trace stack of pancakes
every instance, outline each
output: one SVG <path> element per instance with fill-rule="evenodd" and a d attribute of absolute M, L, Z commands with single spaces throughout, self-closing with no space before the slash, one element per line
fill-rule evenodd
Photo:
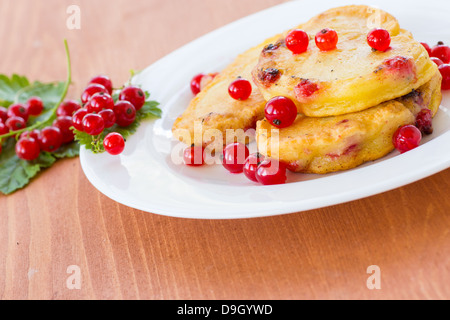
<path fill-rule="evenodd" d="M 304 29 L 310 36 L 310 45 L 305 53 L 295 55 L 287 49 L 284 40 L 290 30 L 269 39 L 239 56 L 193 99 L 185 112 L 176 121 L 173 127 L 174 136 L 180 140 L 206 146 L 218 140 L 210 135 L 194 134 L 194 122 L 201 123 L 202 133 L 212 129 L 223 133 L 223 145 L 234 141 L 233 136 L 227 139 L 226 129 L 245 131 L 256 127 L 257 150 L 265 156 L 280 160 L 292 171 L 310 173 L 326 173 L 354 168 L 362 163 L 383 157 L 394 149 L 392 138 L 396 130 L 401 126 L 415 123 L 416 115 L 424 108 L 430 109 L 434 117 L 441 102 L 441 75 L 425 49 L 408 31 L 401 29 L 396 19 L 385 11 L 377 11 L 380 27 L 388 30 L 391 36 L 391 48 L 384 52 L 374 51 L 367 43 L 367 35 L 373 27 L 368 22 L 375 10 L 367 6 L 346 6 L 326 11 L 294 29 Z M 264 117 L 264 108 L 267 101 L 276 96 L 284 96 L 289 98 L 297 105 L 298 115 L 293 125 L 283 129 L 274 128 Z M 324 28 L 334 29 L 340 35 L 336 50 L 321 52 L 314 43 L 314 36 Z M 253 92 L 248 100 L 238 101 L 231 98 L 228 93 L 228 85 L 239 76 L 252 82 Z"/>

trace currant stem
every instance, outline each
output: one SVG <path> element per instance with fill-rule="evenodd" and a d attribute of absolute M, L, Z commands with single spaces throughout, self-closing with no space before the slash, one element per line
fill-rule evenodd
<path fill-rule="evenodd" d="M 7 134 L 0 136 L 0 140 L 14 136 L 18 136 L 22 133 L 26 131 L 30 131 L 34 129 L 39 128 L 42 124 L 50 121 L 55 118 L 57 110 L 59 106 L 64 100 L 67 95 L 69 87 L 71 83 L 72 74 L 71 67 L 71 62 L 69 49 L 67 40 L 65 38 L 64 43 L 66 52 L 67 64 L 68 73 L 67 78 L 63 92 L 60 99 L 56 105 L 51 109 L 51 113 L 49 117 L 44 121 L 40 121 L 31 126 L 15 131 L 13 131 Z"/>

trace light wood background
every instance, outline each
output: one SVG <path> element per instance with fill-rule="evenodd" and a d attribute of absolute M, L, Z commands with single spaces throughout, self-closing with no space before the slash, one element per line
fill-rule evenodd
<path fill-rule="evenodd" d="M 0 196 L 0 298 L 5 299 L 450 299 L 450 281 L 450 170 L 396 190 L 358 201 L 313 211 L 274 217 L 231 221 L 204 221 L 170 218 L 134 210 L 109 200 L 90 185 L 82 171 L 78 159 L 61 161 L 38 176 L 26 189 L 9 196 Z M 7 74 L 18 73 L 41 81 L 65 80 L 66 72 L 63 38 L 68 38 L 72 56 L 74 84 L 69 95 L 75 99 L 91 76 L 102 73 L 109 74 L 117 85 L 128 79 L 130 69 L 142 69 L 179 47 L 208 32 L 244 16 L 283 2 L 279 0 L 94 0 L 0 0 L 0 72 Z M 81 7 L 81 30 L 68 30 L 66 26 L 67 8 L 72 3 Z M 367 267 L 378 265 L 381 271 L 381 290 L 369 290 L 365 284 L 368 278 Z M 69 289 L 66 284 L 70 265 L 79 266 L 81 274 L 81 289 Z"/>

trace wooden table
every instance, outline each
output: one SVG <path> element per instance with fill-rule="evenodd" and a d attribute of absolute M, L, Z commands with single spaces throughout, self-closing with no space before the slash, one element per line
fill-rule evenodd
<path fill-rule="evenodd" d="M 450 299 L 450 169 L 402 188 L 361 200 L 313 211 L 273 217 L 230 221 L 205 221 L 171 218 L 143 212 L 120 205 L 99 193 L 85 178 L 78 159 L 61 161 L 41 174 L 25 189 L 9 196 L 0 196 L 0 298 L 5 299 Z M 119 0 L 73 1 L 51 0 L 0 0 L 0 73 L 16 73 L 44 81 L 64 80 L 66 75 L 63 39 L 68 39 L 72 55 L 74 84 L 68 96 L 76 98 L 91 76 L 103 73 L 110 75 L 115 83 L 124 83 L 128 78 L 130 69 L 142 69 L 179 47 L 208 32 L 244 16 L 283 2 L 279 0 Z M 81 8 L 81 29 L 70 30 L 66 27 L 67 7 L 74 2 Z M 367 285 L 368 266 L 379 266 L 381 289 L 370 290 Z M 66 284 L 72 275 L 80 275 L 81 289 L 71 287 Z"/>

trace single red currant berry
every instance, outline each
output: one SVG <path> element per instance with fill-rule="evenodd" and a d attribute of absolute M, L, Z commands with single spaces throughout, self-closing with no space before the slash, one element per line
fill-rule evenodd
<path fill-rule="evenodd" d="M 116 122 L 116 117 L 114 111 L 110 109 L 105 109 L 98 113 L 103 119 L 104 121 L 105 128 L 109 128 L 113 126 Z"/>
<path fill-rule="evenodd" d="M 431 134 L 433 133 L 433 129 L 432 120 L 433 119 L 431 110 L 426 108 L 424 109 L 423 109 L 417 114 L 416 119 L 416 127 L 424 134 Z"/>
<path fill-rule="evenodd" d="M 233 143 L 226 146 L 223 151 L 223 159 L 222 164 L 229 172 L 234 173 L 242 173 L 243 171 L 245 161 L 249 155 L 249 150 L 246 145 L 239 143 Z"/>
<path fill-rule="evenodd" d="M 185 149 L 183 154 L 183 158 L 185 165 L 192 166 L 200 166 L 204 165 L 204 148 L 200 146 L 192 146 L 190 147 Z"/>
<path fill-rule="evenodd" d="M 278 161 L 274 159 L 266 159 L 259 165 L 255 175 L 258 182 L 264 185 L 272 185 L 285 184 L 287 180 L 287 175 L 286 166 Z"/>
<path fill-rule="evenodd" d="M 7 111 L 9 111 L 4 107 L 0 106 L 0 122 L 1 122 L 5 123 L 8 117 Z"/>
<path fill-rule="evenodd" d="M 297 116 L 297 108 L 293 101 L 287 97 L 279 96 L 280 97 L 275 97 L 268 101 L 265 107 L 265 116 L 268 121 L 273 125 L 278 128 L 285 128 L 291 126 L 294 122 Z"/>
<path fill-rule="evenodd" d="M 40 131 L 36 129 L 35 129 L 30 132 L 31 131 L 26 131 L 21 134 L 20 137 L 21 138 L 32 138 L 36 140 L 37 142 L 39 139 Z"/>
<path fill-rule="evenodd" d="M 379 28 L 372 30 L 367 36 L 367 41 L 370 47 L 376 50 L 384 52 L 390 48 L 391 40 L 390 34 L 387 30 L 380 28 Z"/>
<path fill-rule="evenodd" d="M 450 47 L 445 45 L 437 45 L 431 49 L 431 56 L 434 57 L 439 58 L 442 62 L 446 64 L 450 63 Z"/>
<path fill-rule="evenodd" d="M 431 55 L 431 49 L 430 47 L 427 43 L 421 42 L 422 46 L 425 48 L 429 55 L 430 57 Z"/>
<path fill-rule="evenodd" d="M 315 38 L 315 41 L 318 48 L 322 51 L 328 51 L 336 49 L 336 46 L 338 42 L 338 35 L 336 31 L 332 29 L 326 28 L 318 32 Z"/>
<path fill-rule="evenodd" d="M 85 107 L 86 107 L 89 113 L 98 113 L 104 109 L 109 109 L 113 110 L 114 108 L 114 101 L 112 97 L 107 93 L 100 92 L 93 95 L 89 101 L 87 103 Z"/>
<path fill-rule="evenodd" d="M 85 104 L 90 100 L 92 96 L 99 92 L 108 93 L 108 91 L 105 87 L 101 85 L 96 83 L 92 83 L 87 86 L 83 92 L 81 98 L 82 103 Z"/>
<path fill-rule="evenodd" d="M 309 38 L 308 34 L 304 31 L 303 30 L 295 29 L 295 30 L 290 31 L 285 40 L 286 47 L 294 54 L 300 54 L 306 52 L 308 48 L 309 44 Z"/>
<path fill-rule="evenodd" d="M 93 136 L 98 135 L 103 132 L 104 128 L 105 128 L 103 119 L 100 115 L 96 114 L 90 114 L 88 113 L 83 119 L 82 123 L 83 125 L 84 131 L 88 134 Z"/>
<path fill-rule="evenodd" d="M 8 117 L 12 117 L 16 116 L 22 118 L 26 123 L 28 120 L 29 116 L 28 111 L 25 105 L 21 104 L 14 104 L 10 106 L 7 113 L 8 115 Z"/>
<path fill-rule="evenodd" d="M 450 64 L 444 64 L 440 66 L 439 65 L 439 70 L 442 76 L 442 90 L 449 90 L 450 88 Z"/>
<path fill-rule="evenodd" d="M 77 111 L 76 111 L 72 117 L 72 122 L 75 129 L 79 131 L 84 131 L 84 128 L 82 123 L 83 119 L 88 113 L 87 109 L 86 108 L 82 108 Z"/>
<path fill-rule="evenodd" d="M 128 101 L 119 101 L 115 104 L 114 111 L 116 118 L 116 122 L 119 126 L 124 127 L 126 127 L 130 125 L 135 121 L 136 117 L 136 110 L 132 103 Z"/>
<path fill-rule="evenodd" d="M 75 136 L 73 131 L 71 128 L 73 125 L 72 117 L 70 116 L 60 116 L 53 122 L 53 126 L 58 128 L 61 132 L 62 138 L 62 142 L 63 144 L 68 143 L 74 141 Z"/>
<path fill-rule="evenodd" d="M 13 116 L 8 118 L 5 124 L 9 129 L 11 131 L 17 131 L 22 129 L 26 127 L 26 123 L 24 119 L 20 117 L 16 116 Z"/>
<path fill-rule="evenodd" d="M 0 136 L 3 135 L 7 134 L 9 133 L 9 129 L 8 126 L 4 123 L 0 121 Z"/>
<path fill-rule="evenodd" d="M 111 80 L 108 76 L 102 75 L 98 75 L 90 80 L 89 84 L 93 84 L 94 83 L 99 84 L 105 87 L 110 95 L 112 94 L 113 90 L 113 85 Z"/>
<path fill-rule="evenodd" d="M 251 154 L 246 160 L 244 164 L 243 172 L 246 177 L 252 181 L 257 182 L 256 173 L 258 166 L 261 164 L 265 157 L 262 154 L 258 153 L 254 153 L 256 154 Z"/>
<path fill-rule="evenodd" d="M 200 81 L 200 91 L 202 90 L 214 80 L 219 74 L 220 73 L 211 73 L 203 76 Z"/>
<path fill-rule="evenodd" d="M 440 65 L 444 64 L 443 61 L 438 58 L 434 57 L 429 58 L 439 67 Z"/>
<path fill-rule="evenodd" d="M 73 116 L 74 113 L 80 109 L 81 109 L 81 106 L 77 101 L 73 100 L 65 100 L 57 109 L 57 116 Z"/>
<path fill-rule="evenodd" d="M 39 138 L 39 143 L 41 150 L 48 152 L 53 152 L 57 150 L 62 144 L 62 135 L 60 129 L 56 127 L 52 126 L 45 128 L 41 130 Z"/>
<path fill-rule="evenodd" d="M 135 107 L 136 111 L 140 110 L 144 105 L 146 101 L 146 96 L 144 92 L 141 88 L 134 86 L 130 86 L 125 88 L 121 91 L 119 96 L 119 100 L 125 101 L 129 101 Z"/>
<path fill-rule="evenodd" d="M 26 106 L 26 108 L 28 112 L 29 115 L 34 116 L 38 116 L 42 113 L 44 109 L 44 105 L 42 99 L 38 97 L 32 97 L 27 101 Z"/>
<path fill-rule="evenodd" d="M 394 147 L 402 153 L 404 153 L 417 147 L 418 147 L 422 139 L 422 135 L 419 129 L 413 125 L 406 125 L 399 128 L 395 133 L 393 137 L 393 141 Z"/>
<path fill-rule="evenodd" d="M 118 133 L 114 132 L 113 133 L 109 133 L 105 138 L 103 142 L 104 147 L 107 152 L 112 155 L 118 155 L 122 153 L 125 147 L 125 141 L 122 135 Z"/>
<path fill-rule="evenodd" d="M 231 83 L 228 90 L 231 97 L 236 100 L 242 100 L 240 101 L 246 100 L 249 98 L 252 92 L 252 86 L 250 82 L 249 81 L 242 78 L 239 78 Z"/>
<path fill-rule="evenodd" d="M 191 81 L 190 86 L 191 90 L 194 95 L 197 95 L 201 90 L 201 81 L 205 74 L 199 74 L 195 76 L 194 76 Z"/>
<path fill-rule="evenodd" d="M 16 154 L 19 158 L 23 160 L 30 161 L 34 160 L 38 158 L 40 154 L 40 147 L 38 142 L 36 139 L 29 137 L 25 137 L 19 139 L 15 146 L 15 150 Z"/>

